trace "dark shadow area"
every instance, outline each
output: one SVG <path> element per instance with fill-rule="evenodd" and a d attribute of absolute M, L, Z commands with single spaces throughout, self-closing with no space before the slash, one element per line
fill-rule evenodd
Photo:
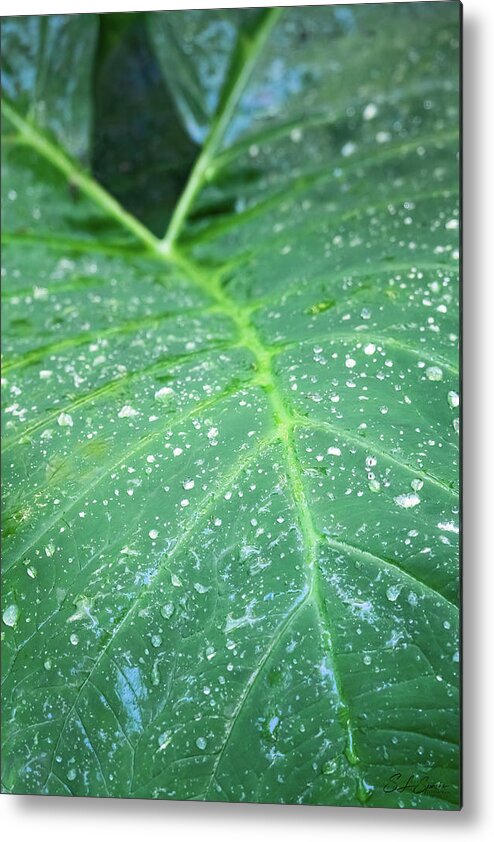
<path fill-rule="evenodd" d="M 92 136 L 91 167 L 94 176 L 130 212 L 137 217 L 158 236 L 163 235 L 167 222 L 187 180 L 191 167 L 197 155 L 197 149 L 185 131 L 154 54 L 143 13 L 99 14 L 99 29 L 93 75 L 93 96 L 94 110 Z"/>

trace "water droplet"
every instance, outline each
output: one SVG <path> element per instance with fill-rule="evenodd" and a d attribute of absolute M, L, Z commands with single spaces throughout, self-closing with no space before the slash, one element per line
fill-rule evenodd
<path fill-rule="evenodd" d="M 273 734 L 278 725 L 280 720 L 278 716 L 273 716 L 269 722 L 268 726 L 270 734 Z"/>
<path fill-rule="evenodd" d="M 394 502 L 399 506 L 403 508 L 411 508 L 419 505 L 421 501 L 419 495 L 415 494 L 403 494 L 398 496 L 394 498 Z"/>
<path fill-rule="evenodd" d="M 172 387 L 164 386 L 157 391 L 156 390 L 154 397 L 159 400 L 163 400 L 169 397 L 174 393 Z"/>
<path fill-rule="evenodd" d="M 395 602 L 398 598 L 402 589 L 402 585 L 392 585 L 387 588 L 386 592 L 386 596 L 389 601 Z"/>
<path fill-rule="evenodd" d="M 376 346 L 372 343 L 369 343 L 365 345 L 363 349 L 365 354 L 369 356 L 374 354 L 376 350 Z"/>
<path fill-rule="evenodd" d="M 414 491 L 419 491 L 422 489 L 423 485 L 424 484 L 422 480 L 417 478 L 411 481 L 411 486 Z"/>
<path fill-rule="evenodd" d="M 194 487 L 195 483 L 193 479 L 187 479 L 182 483 L 184 490 L 192 490 Z"/>
<path fill-rule="evenodd" d="M 75 768 L 71 768 L 67 773 L 67 779 L 71 781 L 75 780 L 77 773 L 76 769 Z"/>
<path fill-rule="evenodd" d="M 348 142 L 341 148 L 341 153 L 344 157 L 348 157 L 354 153 L 356 149 L 356 145 L 352 142 Z"/>
<path fill-rule="evenodd" d="M 64 427 L 66 426 L 73 427 L 73 420 L 70 414 L 63 412 L 58 416 L 57 422 L 59 426 Z"/>
<path fill-rule="evenodd" d="M 203 750 L 207 747 L 207 741 L 204 737 L 200 737 L 196 739 L 196 745 L 198 749 Z"/>
<path fill-rule="evenodd" d="M 456 408 L 458 407 L 460 402 L 459 395 L 454 391 L 449 391 L 447 397 L 449 406 L 452 408 Z"/>
<path fill-rule="evenodd" d="M 211 446 L 216 446 L 218 442 L 218 430 L 216 427 L 212 427 L 208 429 L 207 434 L 208 439 Z"/>
<path fill-rule="evenodd" d="M 70 635 L 70 640 L 71 644 L 75 646 L 78 644 L 79 640 L 78 635 L 74 633 Z"/>
<path fill-rule="evenodd" d="M 151 643 L 154 648 L 158 648 L 161 644 L 162 643 L 162 639 L 160 635 L 158 634 L 153 634 L 151 637 Z"/>
<path fill-rule="evenodd" d="M 381 488 L 381 484 L 380 483 L 376 478 L 373 478 L 368 481 L 368 486 L 371 491 L 375 493 L 379 492 Z"/>
<path fill-rule="evenodd" d="M 118 413 L 118 418 L 128 418 L 137 416 L 139 412 L 129 405 L 124 405 Z"/>
<path fill-rule="evenodd" d="M 338 765 L 336 760 L 329 760 L 324 763 L 322 767 L 322 771 L 323 775 L 332 775 L 337 771 Z"/>
<path fill-rule="evenodd" d="M 428 380 L 433 381 L 441 381 L 443 377 L 443 373 L 442 369 L 438 366 L 431 366 L 427 367 L 425 373 Z"/>
<path fill-rule="evenodd" d="M 148 534 L 151 539 L 154 540 L 158 537 L 158 531 L 155 529 L 151 529 Z"/>
<path fill-rule="evenodd" d="M 363 112 L 363 119 L 367 121 L 372 120 L 376 116 L 378 112 L 378 108 L 375 104 L 371 102 L 371 103 L 367 104 Z"/>
<path fill-rule="evenodd" d="M 162 616 L 166 619 L 170 619 L 174 613 L 175 609 L 175 607 L 173 603 L 169 602 L 162 606 L 161 611 Z"/>
<path fill-rule="evenodd" d="M 33 579 L 37 578 L 37 571 L 35 567 L 33 566 L 29 566 L 26 571 L 29 577 Z"/>
<path fill-rule="evenodd" d="M 365 665 L 369 665 L 372 663 L 372 659 L 371 655 L 367 654 L 366 653 L 363 657 L 363 662 Z"/>
<path fill-rule="evenodd" d="M 459 533 L 459 527 L 454 524 L 454 523 L 450 521 L 448 522 L 439 522 L 437 525 L 440 530 L 450 532 L 457 534 Z"/>
<path fill-rule="evenodd" d="M 196 582 L 193 587 L 198 593 L 203 594 L 208 592 L 210 588 L 200 583 Z"/>
<path fill-rule="evenodd" d="M 44 662 L 44 667 L 47 671 L 51 670 L 52 666 L 52 662 L 50 658 L 47 658 Z"/>
<path fill-rule="evenodd" d="M 4 624 L 10 627 L 15 627 L 19 616 L 19 607 L 15 604 L 11 604 L 3 611 L 2 617 Z"/>
<path fill-rule="evenodd" d="M 350 369 L 354 368 L 356 364 L 356 362 L 355 360 L 351 358 L 347 358 L 345 361 L 345 366 Z"/>

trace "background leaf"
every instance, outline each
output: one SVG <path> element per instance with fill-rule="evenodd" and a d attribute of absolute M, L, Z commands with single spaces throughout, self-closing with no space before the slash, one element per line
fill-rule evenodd
<path fill-rule="evenodd" d="M 90 107 L 92 60 L 95 48 L 97 29 L 97 14 L 81 15 L 60 15 L 4 17 L 2 23 L 2 88 L 4 95 L 14 100 L 19 111 L 33 119 L 40 127 L 53 133 L 69 152 L 87 163 L 90 138 Z"/>
<path fill-rule="evenodd" d="M 248 20 L 234 46 L 211 13 L 220 41 L 218 79 L 231 69 L 222 91 L 199 71 L 197 123 L 210 128 L 164 239 L 160 241 L 79 168 L 12 103 L 4 105 L 5 265 L 4 581 L 3 625 L 5 790 L 19 792 L 452 809 L 459 807 L 458 740 L 458 5 L 449 2 L 272 11 Z M 196 55 L 197 13 L 173 13 L 185 25 L 178 53 Z M 431 783 L 429 788 L 398 792 L 387 784 L 395 774 Z M 184 115 L 191 88 L 184 77 L 169 84 Z M 168 28 L 169 13 L 157 13 L 156 31 Z"/>
<path fill-rule="evenodd" d="M 178 197 L 182 191 L 197 150 L 183 128 L 174 102 L 163 78 L 151 45 L 145 21 L 145 14 L 99 14 L 98 44 L 93 76 L 92 172 L 99 182 L 156 234 L 162 234 Z"/>

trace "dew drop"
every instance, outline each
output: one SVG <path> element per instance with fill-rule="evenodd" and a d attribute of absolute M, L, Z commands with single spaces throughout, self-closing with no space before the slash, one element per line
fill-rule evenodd
<path fill-rule="evenodd" d="M 442 369 L 438 366 L 431 366 L 427 367 L 425 373 L 428 380 L 433 381 L 441 381 L 443 378 L 443 373 Z"/>
<path fill-rule="evenodd" d="M 328 455 L 341 456 L 341 452 L 340 448 L 336 447 L 330 447 L 326 450 Z"/>
<path fill-rule="evenodd" d="M 162 616 L 166 619 L 170 619 L 174 613 L 175 609 L 175 607 L 173 603 L 169 602 L 162 606 L 161 611 Z"/>
<path fill-rule="evenodd" d="M 419 496 L 415 493 L 413 494 L 403 494 L 398 496 L 393 499 L 395 503 L 402 508 L 411 508 L 419 505 L 421 501 Z"/>
<path fill-rule="evenodd" d="M 344 157 L 348 157 L 354 153 L 356 149 L 356 145 L 352 142 L 348 142 L 341 148 L 341 153 Z"/>
<path fill-rule="evenodd" d="M 73 427 L 73 420 L 70 414 L 63 412 L 58 416 L 57 422 L 59 426 L 64 427 Z"/>
<path fill-rule="evenodd" d="M 138 415 L 138 411 L 129 405 L 124 405 L 118 413 L 118 418 L 127 418 L 134 417 Z"/>
<path fill-rule="evenodd" d="M 395 603 L 399 596 L 402 589 L 402 585 L 393 585 L 388 587 L 386 591 L 386 596 L 388 600 Z"/>
<path fill-rule="evenodd" d="M 154 397 L 158 400 L 163 400 L 172 395 L 173 395 L 173 391 L 172 387 L 164 386 L 157 391 L 156 390 Z"/>
<path fill-rule="evenodd" d="M 337 771 L 338 765 L 336 760 L 329 760 L 324 763 L 322 767 L 322 771 L 323 775 L 332 775 Z"/>
<path fill-rule="evenodd" d="M 363 112 L 363 119 L 367 121 L 372 120 L 376 116 L 378 112 L 378 108 L 375 104 L 371 102 L 371 103 L 367 104 Z"/>
<path fill-rule="evenodd" d="M 11 604 L 3 611 L 2 617 L 4 624 L 10 627 L 15 627 L 19 616 L 19 607 L 15 604 Z"/>

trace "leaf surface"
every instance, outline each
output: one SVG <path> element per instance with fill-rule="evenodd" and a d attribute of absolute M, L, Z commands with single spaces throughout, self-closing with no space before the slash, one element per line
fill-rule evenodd
<path fill-rule="evenodd" d="M 211 101 L 202 89 L 211 85 L 197 65 L 205 142 L 161 242 L 67 156 L 11 98 L 4 104 L 4 413 L 4 550 L 3 625 L 5 789 L 11 792 L 450 809 L 458 808 L 458 72 L 458 5 L 451 3 L 271 10 L 248 20 L 228 53 L 229 74 Z M 192 32 L 179 45 L 182 54 L 205 33 L 194 28 L 198 13 L 180 13 Z M 423 783 L 400 792 L 388 782 L 392 774 Z M 160 12 L 155 33 L 180 19 Z M 176 102 L 193 95 L 183 82 Z"/>

